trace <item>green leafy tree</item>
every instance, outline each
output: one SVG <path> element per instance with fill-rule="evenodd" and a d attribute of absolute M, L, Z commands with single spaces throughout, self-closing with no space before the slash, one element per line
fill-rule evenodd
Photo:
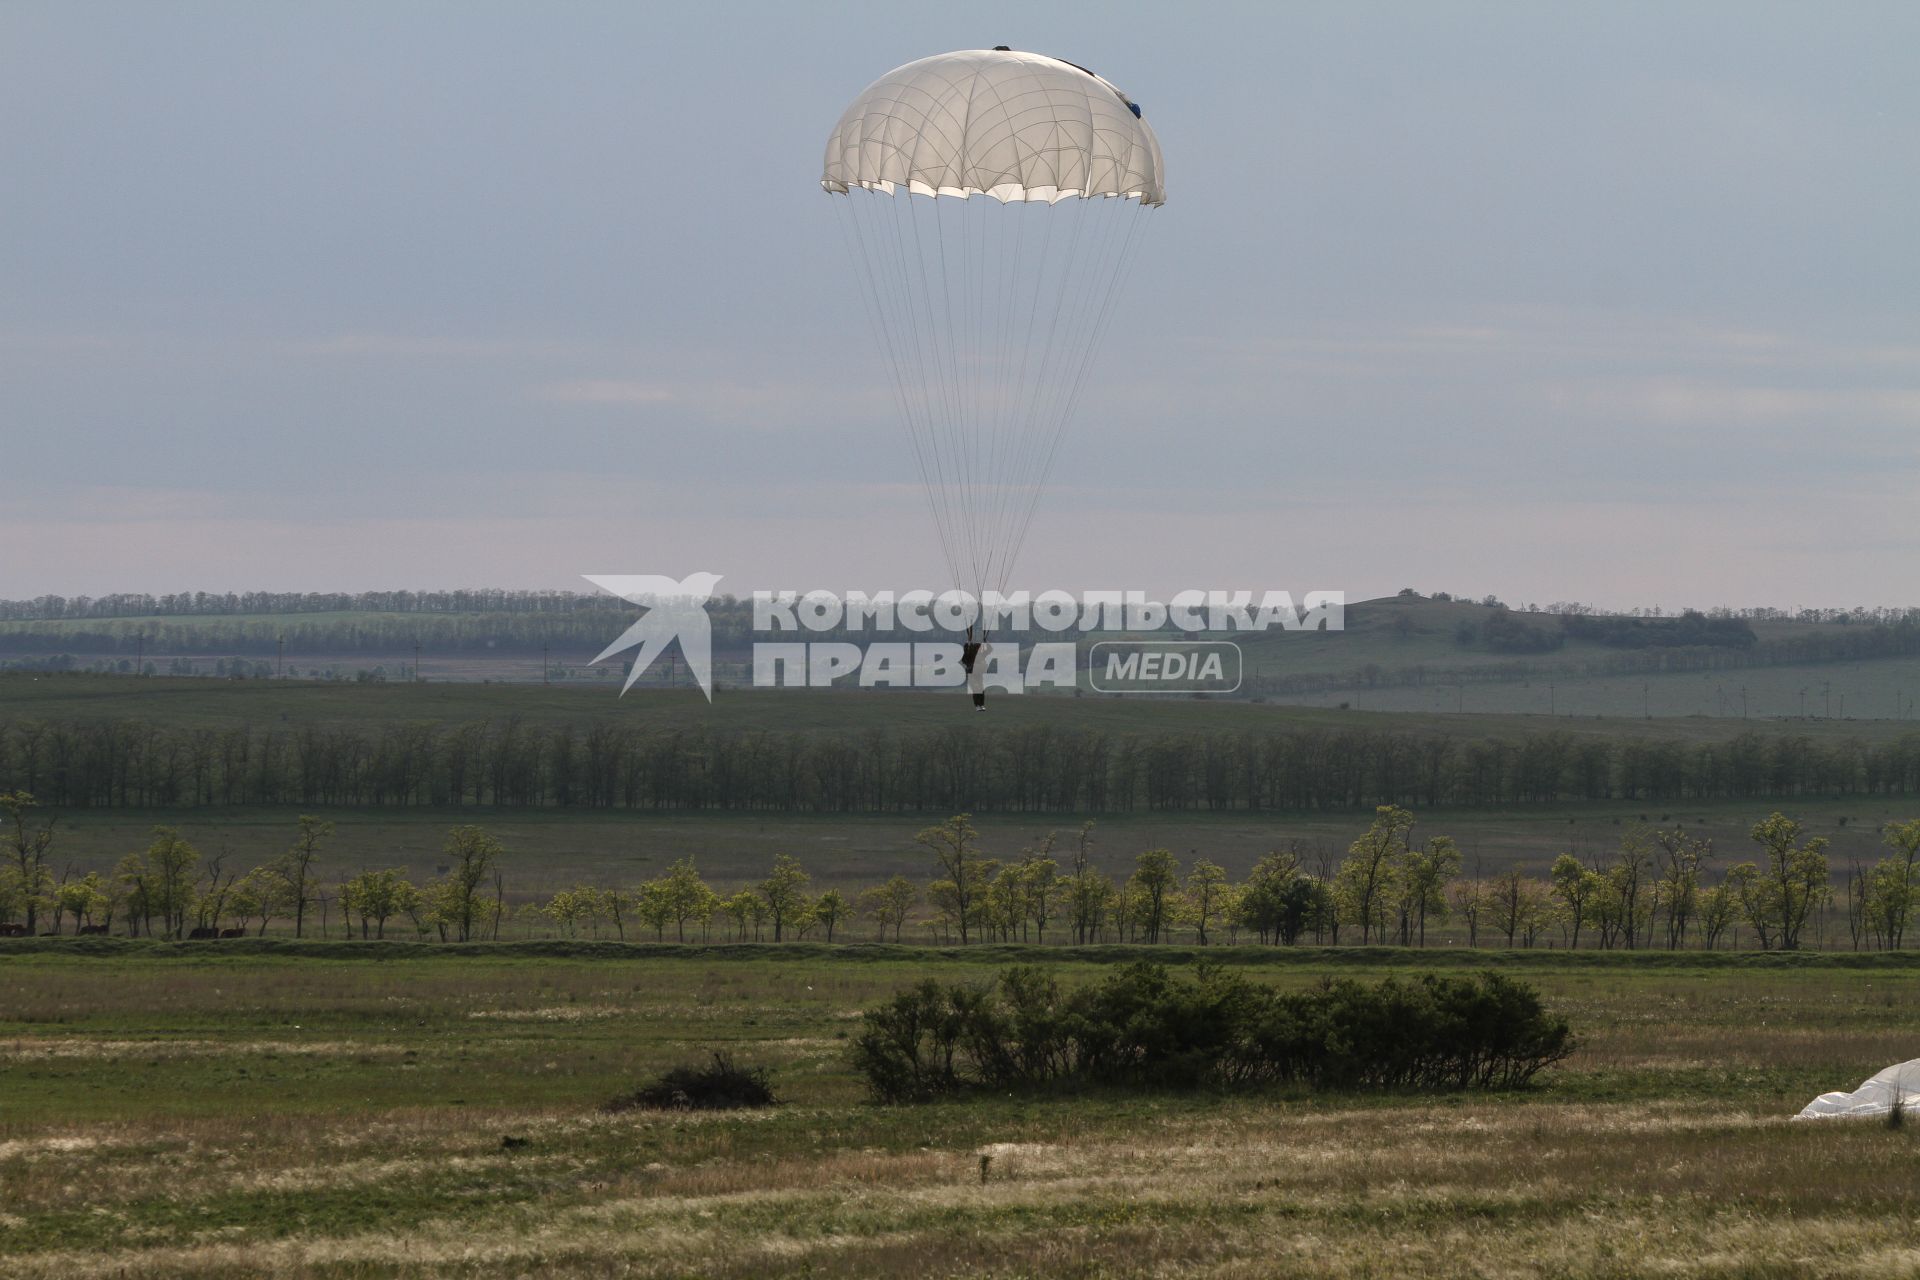
<path fill-rule="evenodd" d="M 1058 861 L 1050 854 L 1057 836 L 1050 832 L 1040 846 L 1027 852 L 1019 865 L 1022 895 L 1025 906 L 1025 922 L 1031 923 L 1034 929 L 1034 940 L 1044 945 L 1047 927 L 1059 913 L 1061 900 L 1069 882 L 1061 876 Z"/>
<path fill-rule="evenodd" d="M 6 848 L 13 876 L 12 893 L 21 904 L 28 933 L 37 932 L 39 911 L 46 905 L 48 892 L 52 886 L 47 861 L 55 836 L 56 819 L 49 817 L 43 822 L 35 822 L 33 811 L 41 807 L 30 792 L 23 791 L 0 792 L 0 813 L 4 813 L 7 825 Z"/>
<path fill-rule="evenodd" d="M 1410 811 L 1389 804 L 1376 808 L 1376 817 L 1365 834 L 1353 842 L 1335 877 L 1335 896 L 1346 919 L 1361 928 L 1363 945 L 1373 940 L 1374 933 L 1385 930 L 1396 865 L 1405 858 L 1415 817 Z"/>
<path fill-rule="evenodd" d="M 340 889 L 341 909 L 360 919 L 361 938 L 383 939 L 387 921 L 393 917 L 406 914 L 413 899 L 417 898 L 418 892 L 401 869 L 366 870 L 343 883 Z"/>
<path fill-rule="evenodd" d="M 1179 890 L 1179 866 L 1171 851 L 1164 849 L 1151 849 L 1137 856 L 1135 870 L 1129 878 L 1129 891 L 1134 904 L 1135 919 L 1144 938 L 1150 944 L 1162 941 L 1174 917 Z"/>
<path fill-rule="evenodd" d="M 981 918 L 983 934 L 1009 942 L 1026 919 L 1025 881 L 1019 866 L 1002 867 L 989 882 Z"/>
<path fill-rule="evenodd" d="M 1312 925 L 1316 914 L 1327 911 L 1327 896 L 1322 885 L 1301 870 L 1297 854 L 1290 851 L 1269 853 L 1256 864 L 1239 894 L 1235 907 L 1240 925 L 1253 931 L 1263 943 L 1293 946 Z"/>
<path fill-rule="evenodd" d="M 832 944 L 837 926 L 849 914 L 850 908 L 845 896 L 838 889 L 829 889 L 818 896 L 813 903 L 813 915 L 818 926 L 824 931 L 825 941 Z"/>
<path fill-rule="evenodd" d="M 1225 869 L 1203 858 L 1195 863 L 1186 879 L 1186 897 L 1199 946 L 1210 945 L 1209 927 L 1226 917 L 1232 895 L 1232 889 Z"/>
<path fill-rule="evenodd" d="M 1391 882 L 1399 900 L 1398 912 L 1401 923 L 1401 944 L 1415 943 L 1423 947 L 1426 922 L 1430 917 L 1445 921 L 1448 909 L 1446 887 L 1460 872 L 1462 856 L 1455 839 L 1445 836 L 1429 838 L 1424 846 L 1404 845 Z"/>
<path fill-rule="evenodd" d="M 722 910 L 735 923 L 737 940 L 746 940 L 750 928 L 754 941 L 760 940 L 762 926 L 766 918 L 767 908 L 764 900 L 760 894 L 751 889 L 742 889 L 723 900 Z"/>
<path fill-rule="evenodd" d="M 1083 823 L 1077 835 L 1070 882 L 1067 888 L 1069 921 L 1076 943 L 1084 944 L 1096 940 L 1115 890 L 1111 880 L 1091 865 L 1094 823 L 1088 821 Z"/>
<path fill-rule="evenodd" d="M 677 906 L 675 889 L 670 876 L 646 882 L 642 885 L 636 897 L 634 911 L 640 922 L 654 930 L 657 942 L 663 940 L 666 927 L 675 923 Z"/>
<path fill-rule="evenodd" d="M 57 930 L 62 916 L 71 915 L 78 926 L 90 925 L 107 916 L 111 909 L 111 900 L 104 878 L 96 870 L 82 877 L 70 878 L 58 886 L 53 895 Z"/>
<path fill-rule="evenodd" d="M 971 941 L 972 931 L 997 864 L 991 869 L 978 850 L 978 833 L 971 823 L 971 815 L 963 813 L 917 833 L 914 839 L 934 856 L 940 875 L 932 895 L 943 914 L 950 916 L 964 946 Z"/>
<path fill-rule="evenodd" d="M 919 889 L 905 875 L 895 875 L 884 885 L 863 891 L 859 899 L 859 908 L 861 916 L 877 924 L 877 941 L 885 942 L 890 928 L 896 943 L 900 941 L 905 922 L 920 899 Z"/>
<path fill-rule="evenodd" d="M 316 897 L 315 871 L 321 844 L 334 833 L 334 824 L 309 815 L 300 815 L 298 819 L 299 833 L 294 844 L 282 858 L 281 871 L 287 885 L 287 898 L 295 924 L 296 937 L 304 937 L 304 923 L 308 906 Z"/>
<path fill-rule="evenodd" d="M 1703 946 L 1708 950 L 1716 950 L 1720 940 L 1739 917 L 1740 905 L 1736 894 L 1731 885 L 1724 883 L 1701 891 L 1698 898 L 1698 922 Z"/>
<path fill-rule="evenodd" d="M 1653 877 L 1653 841 L 1646 829 L 1636 828 L 1626 834 L 1612 864 L 1606 873 L 1616 914 L 1616 935 L 1628 950 L 1635 949 L 1647 932 L 1649 896 L 1645 891 Z"/>
<path fill-rule="evenodd" d="M 499 841 L 478 825 L 460 825 L 450 829 L 443 850 L 451 865 L 447 875 L 435 884 L 433 894 L 443 932 L 462 942 L 474 939 L 489 907 L 483 889 L 490 878 L 496 877 L 504 850 Z"/>
<path fill-rule="evenodd" d="M 244 927 L 257 920 L 257 933 L 263 936 L 272 920 L 286 914 L 285 901 L 286 883 L 278 865 L 255 867 L 237 880 L 231 888 L 228 905 Z"/>
<path fill-rule="evenodd" d="M 1558 903 L 1562 919 L 1568 930 L 1570 947 L 1578 949 L 1583 926 L 1587 923 L 1593 905 L 1603 892 L 1603 879 L 1599 873 L 1582 865 L 1572 853 L 1561 853 L 1550 868 L 1551 895 Z"/>
<path fill-rule="evenodd" d="M 1493 881 L 1488 905 L 1494 926 L 1503 934 L 1509 949 L 1518 944 L 1530 948 L 1552 915 L 1545 888 L 1517 866 Z"/>
<path fill-rule="evenodd" d="M 1665 909 L 1666 939 L 1669 951 L 1685 947 L 1689 927 L 1699 913 L 1700 876 L 1712 852 L 1712 840 L 1688 835 L 1684 827 L 1676 825 L 1672 830 L 1657 832 L 1653 838 L 1660 851 L 1658 869 L 1658 896 Z"/>
<path fill-rule="evenodd" d="M 1487 917 L 1493 894 L 1493 886 L 1480 874 L 1477 863 L 1474 875 L 1456 879 L 1449 889 L 1450 906 L 1467 927 L 1469 948 L 1477 948 L 1480 923 Z"/>
<path fill-rule="evenodd" d="M 1876 865 L 1866 877 L 1864 910 L 1868 921 L 1881 946 L 1891 950 L 1900 948 L 1920 890 L 1920 821 L 1916 819 L 1902 823 L 1891 823 L 1882 829 L 1883 839 L 1895 854 Z"/>
<path fill-rule="evenodd" d="M 141 873 L 146 891 L 151 895 L 153 913 L 162 919 L 164 935 L 178 938 L 184 935 L 188 913 L 194 905 L 200 855 L 173 827 L 155 827 L 153 839 L 146 852 Z"/>
<path fill-rule="evenodd" d="M 757 887 L 774 929 L 774 942 L 783 941 L 785 929 L 803 914 L 809 904 L 806 891 L 811 878 L 791 854 L 776 854 L 770 876 Z"/>
<path fill-rule="evenodd" d="M 1752 883 L 1749 895 L 1749 918 L 1762 933 L 1780 950 L 1798 950 L 1805 921 L 1826 893 L 1830 871 L 1825 851 L 1829 842 L 1824 836 L 1802 840 L 1802 824 L 1777 812 L 1751 828 L 1751 836 L 1764 850 L 1764 861 Z"/>
<path fill-rule="evenodd" d="M 599 891 L 599 899 L 603 918 L 612 924 L 619 939 L 625 941 L 624 925 L 637 911 L 638 901 L 634 894 L 615 888 L 606 888 Z"/>
<path fill-rule="evenodd" d="M 699 875 L 692 857 L 685 857 L 673 863 L 663 881 L 669 917 L 675 925 L 677 940 L 685 942 L 687 922 L 700 922 L 704 914 L 710 919 L 715 894 Z"/>

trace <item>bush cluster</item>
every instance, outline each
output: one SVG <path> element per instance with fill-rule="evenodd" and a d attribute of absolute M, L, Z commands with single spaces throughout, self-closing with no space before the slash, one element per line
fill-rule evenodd
<path fill-rule="evenodd" d="M 714 1051 L 710 1064 L 674 1066 L 652 1083 L 610 1101 L 605 1109 L 613 1113 L 637 1108 L 663 1110 L 722 1110 L 769 1107 L 778 1103 L 770 1082 L 769 1073 L 763 1068 L 740 1066 L 726 1052 Z"/>
<path fill-rule="evenodd" d="M 1216 965 L 1201 964 L 1191 976 L 1177 976 L 1162 965 L 1139 962 L 1089 986 L 1066 992 L 1040 967 L 1014 966 L 984 987 L 924 981 L 865 1014 L 851 1053 L 875 1100 L 891 1103 L 921 1101 L 986 1089 L 1008 1091 L 1097 1086 L 1147 1090 L 1242 1089 L 1282 1083 L 1341 1089 L 1389 1088 L 1439 1090 L 1518 1088 L 1572 1052 L 1573 1038 L 1565 1021 L 1548 1014 L 1532 987 L 1492 973 L 1469 978 L 1427 977 L 1370 984 L 1332 979 L 1309 991 L 1289 993 L 1263 987 Z"/>

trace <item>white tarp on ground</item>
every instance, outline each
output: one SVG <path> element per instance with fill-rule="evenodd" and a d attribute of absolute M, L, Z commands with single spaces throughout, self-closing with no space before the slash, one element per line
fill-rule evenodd
<path fill-rule="evenodd" d="M 1818 1097 L 1800 1112 L 1797 1118 L 1854 1117 L 1883 1117 L 1889 1114 L 1898 1099 L 1902 1106 L 1916 1111 L 1916 1119 L 1920 1119 L 1920 1058 L 1887 1067 L 1850 1093 L 1830 1092 Z"/>

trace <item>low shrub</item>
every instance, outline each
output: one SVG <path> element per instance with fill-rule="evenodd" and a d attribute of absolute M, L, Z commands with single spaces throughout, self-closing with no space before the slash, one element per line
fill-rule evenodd
<path fill-rule="evenodd" d="M 1176 976 L 1162 965 L 1138 962 L 1088 986 L 1064 994 L 1051 974 L 1035 966 L 1013 966 L 984 987 L 924 981 L 865 1014 L 851 1053 L 873 1096 L 883 1102 L 922 1101 L 984 1088 L 1005 1091 L 1102 1085 L 1151 1090 L 1234 1089 L 1286 1083 L 1341 1089 L 1396 1088 L 1439 1090 L 1520 1088 L 1572 1051 L 1573 1038 L 1565 1021 L 1549 1015 L 1531 987 L 1494 973 L 1467 978 L 1429 976 L 1371 984 L 1332 979 L 1309 991 L 1285 994 L 1206 963 L 1189 976 Z"/>
<path fill-rule="evenodd" d="M 739 1066 L 724 1052 L 714 1051 L 710 1065 L 679 1065 L 665 1072 L 658 1080 L 609 1102 L 604 1109 L 615 1112 L 638 1108 L 668 1110 L 719 1110 L 768 1107 L 778 1103 L 767 1069 Z"/>

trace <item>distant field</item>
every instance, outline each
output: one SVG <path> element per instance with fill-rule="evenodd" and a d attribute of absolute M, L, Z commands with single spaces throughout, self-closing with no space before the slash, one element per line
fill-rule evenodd
<path fill-rule="evenodd" d="M 1650 965 L 1630 956 L 1569 966 L 1547 956 L 1515 968 L 1577 1027 L 1582 1049 L 1537 1092 L 1495 1097 L 1274 1094 L 1254 1097 L 993 1099 L 896 1110 L 869 1105 L 843 1057 L 859 1011 L 918 977 L 985 978 L 1004 955 L 697 953 L 416 955 L 396 948 L 384 963 L 288 953 L 225 957 L 136 947 L 95 958 L 0 946 L 0 1250 L 8 1276 L 796 1276 L 855 1273 L 888 1276 L 1769 1276 L 1906 1274 L 1920 1251 L 1920 1134 L 1873 1124 L 1791 1122 L 1806 1100 L 1910 1055 L 1920 1034 L 1920 969 L 1905 963 Z M 697 1060 L 712 1046 L 771 1067 L 787 1104 L 763 1115 L 601 1114 L 599 1104 L 670 1063 Z M 1262 980 L 1294 986 L 1357 970 L 1304 953 L 1249 970 Z M 1464 958 L 1442 953 L 1416 963 L 1457 973 Z M 1087 963 L 1059 965 L 1068 983 L 1100 971 Z"/>
<path fill-rule="evenodd" d="M 1839 661 L 1830 647 L 1810 656 L 1794 647 L 1844 644 L 1872 628 L 1830 621 L 1760 620 L 1749 623 L 1757 649 L 1623 650 L 1586 637 L 1564 636 L 1558 615 L 1521 612 L 1504 615 L 1561 643 L 1546 652 L 1516 652 L 1468 638 L 1499 611 L 1478 603 L 1414 596 L 1352 602 L 1342 631 L 1241 634 L 1247 683 L 1239 697 L 1259 695 L 1309 705 L 1350 704 L 1372 710 L 1640 716 L 1851 716 L 1856 719 L 1920 717 L 1920 658 Z M 305 678 L 377 672 L 395 681 L 418 671 L 431 680 L 536 682 L 547 676 L 601 687 L 622 677 L 623 663 L 587 664 L 623 627 L 623 606 L 598 600 L 592 609 L 547 617 L 526 611 L 385 613 L 357 611 L 0 621 L 0 659 L 50 658 L 78 642 L 78 662 L 134 665 L 138 636 L 146 636 L 145 658 L 159 674 L 175 662 L 191 662 L 195 675 L 210 675 L 241 654 L 249 676 L 265 668 Z M 743 607 L 719 615 L 728 622 L 716 660 L 725 683 L 745 682 L 749 617 Z M 1704 662 L 1717 668 L 1701 675 L 1659 674 L 1663 666 L 1695 667 Z M 672 684 L 677 677 L 664 666 L 644 677 L 648 684 Z M 1829 683 L 1844 705 L 1829 706 L 1820 686 Z M 1649 678 L 1616 673 L 1653 662 Z M 1798 691 L 1812 686 L 1804 708 Z"/>
<path fill-rule="evenodd" d="M 1562 676 L 1521 681 L 1391 687 L 1312 694 L 1271 694 L 1271 701 L 1313 707 L 1347 707 L 1376 712 L 1557 716 L 1559 721 L 1594 718 L 1694 717 L 1739 720 L 1761 725 L 1790 724 L 1795 731 L 1840 720 L 1854 726 L 1885 720 L 1920 729 L 1920 658 L 1895 658 L 1871 661 L 1766 667 L 1735 671 L 1668 673 L 1629 677 Z"/>
<path fill-rule="evenodd" d="M 1553 732 L 1652 741 L 1719 742 L 1746 732 L 1789 732 L 1819 740 L 1889 741 L 1920 729 L 1919 721 L 1810 719 L 1785 722 L 1690 715 L 1649 721 L 1640 713 L 1550 716 L 1519 710 L 1498 714 L 1460 714 L 1449 708 L 1413 711 L 1306 706 L 1183 697 L 1048 694 L 992 698 L 988 717 L 973 720 L 961 692 L 719 689 L 710 705 L 695 689 L 636 690 L 621 698 L 614 687 L 522 684 L 361 684 L 307 681 L 174 679 L 0 672 L 0 720 L 138 717 L 177 727 L 290 722 L 365 725 L 499 720 L 513 715 L 533 725 L 616 723 L 648 728 L 697 726 L 716 729 L 835 732 L 922 730 L 956 724 L 986 732 L 1041 724 L 1122 734 L 1316 727 L 1442 732 L 1464 740 Z M 1495 687 L 1469 688 L 1469 700 Z"/>

